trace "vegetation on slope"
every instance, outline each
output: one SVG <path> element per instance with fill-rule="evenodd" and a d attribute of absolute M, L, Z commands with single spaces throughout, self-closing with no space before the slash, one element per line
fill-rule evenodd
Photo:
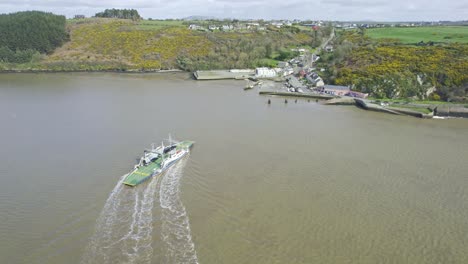
<path fill-rule="evenodd" d="M 446 44 L 418 46 L 414 45 L 404 45 L 399 40 L 391 39 L 374 40 L 370 38 L 362 31 L 343 31 L 335 41 L 335 52 L 323 54 L 323 62 L 322 67 L 327 67 L 326 76 L 328 82 L 344 85 L 351 85 L 357 90 L 368 93 L 378 98 L 405 98 L 409 97 L 426 98 L 434 87 L 436 91 L 429 95 L 431 99 L 456 100 L 462 100 L 468 91 L 468 44 L 450 43 Z"/>
<path fill-rule="evenodd" d="M 238 68 L 252 68 L 262 66 L 275 66 L 276 62 L 270 59 L 286 60 L 295 56 L 296 54 L 290 51 L 289 47 L 294 46 L 307 44 L 312 42 L 312 36 L 302 32 L 297 33 L 269 31 L 265 32 L 233 33 L 227 33 L 220 32 L 216 33 L 210 32 L 204 33 L 204 36 L 212 43 L 210 52 L 205 56 L 194 59 L 190 54 L 178 56 L 178 62 L 180 67 L 186 70 L 192 70 Z"/>
<path fill-rule="evenodd" d="M 189 30 L 182 28 L 170 28 L 156 31 L 140 30 L 135 28 L 135 23 L 123 20 L 102 19 L 100 20 L 91 20 L 84 24 L 78 25 L 71 30 L 71 42 L 57 51 L 48 59 L 47 66 L 59 66 L 66 67 L 70 66 L 85 70 L 90 68 L 94 70 L 109 69 L 137 69 L 141 70 L 154 69 L 168 69 L 175 68 L 175 58 L 181 53 L 185 53 L 190 54 L 195 57 L 207 55 L 210 45 L 207 39 L 201 36 L 191 34 Z"/>
<path fill-rule="evenodd" d="M 263 22 L 255 28 L 249 28 L 248 23 L 239 21 L 181 21 L 142 20 L 137 10 L 115 9 L 108 9 L 96 14 L 96 18 L 70 19 L 67 24 L 64 17 L 40 12 L 23 12 L 0 16 L 0 70 L 86 71 L 115 70 L 123 70 L 142 71 L 166 69 L 199 70 L 207 69 L 250 68 L 261 66 L 276 66 L 278 60 L 287 60 L 297 55 L 291 48 L 318 46 L 329 27 L 325 27 L 319 31 L 303 30 L 296 26 L 285 26 L 278 28 Z M 209 22 L 204 30 L 189 30 L 188 26 L 192 23 L 202 25 Z M 214 24 L 219 26 L 217 30 L 207 30 Z M 229 24 L 229 30 L 225 30 L 225 24 Z M 61 46 L 69 37 L 70 41 Z"/>
<path fill-rule="evenodd" d="M 31 61 L 34 56 L 39 56 L 35 53 L 50 53 L 56 48 L 60 46 L 68 39 L 68 35 L 65 29 L 66 20 L 64 16 L 59 16 L 48 13 L 36 11 L 28 11 L 9 14 L 4 14 L 0 15 L 0 62 L 13 63 L 23 63 Z"/>
<path fill-rule="evenodd" d="M 221 69 L 232 68 L 250 68 L 258 66 L 276 66 L 276 59 L 288 59 L 296 54 L 290 51 L 291 47 L 310 45 L 314 40 L 312 32 L 307 32 L 292 28 L 258 31 L 239 32 L 205 31 L 190 30 L 180 21 L 155 21 L 145 20 L 137 21 L 95 18 L 97 19 L 71 20 L 69 26 L 71 41 L 55 52 L 44 61 L 38 67 L 50 70 L 144 70 L 173 69 L 177 68 L 185 70 Z"/>

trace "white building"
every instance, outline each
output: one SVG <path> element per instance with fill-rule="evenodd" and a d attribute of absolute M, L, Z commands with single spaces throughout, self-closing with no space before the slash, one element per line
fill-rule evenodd
<path fill-rule="evenodd" d="M 220 28 L 214 25 L 210 25 L 209 28 L 209 30 L 214 31 L 212 30 L 217 30 Z"/>
<path fill-rule="evenodd" d="M 189 27 L 189 29 L 194 30 L 201 30 L 204 28 L 200 26 L 195 24 L 191 24 Z"/>
<path fill-rule="evenodd" d="M 273 69 L 268 68 L 264 67 L 262 68 L 256 68 L 255 72 L 255 76 L 259 78 L 272 78 L 277 76 L 277 72 Z"/>
<path fill-rule="evenodd" d="M 272 25 L 278 28 L 281 28 L 283 25 L 283 23 L 279 22 L 272 22 Z"/>
<path fill-rule="evenodd" d="M 233 26 L 231 25 L 223 25 L 222 28 L 223 31 L 229 31 L 233 29 Z"/>

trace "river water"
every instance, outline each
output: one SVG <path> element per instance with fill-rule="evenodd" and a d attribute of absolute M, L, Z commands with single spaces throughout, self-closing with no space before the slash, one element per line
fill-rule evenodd
<path fill-rule="evenodd" d="M 221 81 L 195 82 L 185 73 L 152 74 L 68 73 L 64 74 L 1 74 L 0 82 L 0 263 L 346 263 L 468 263 L 468 121 L 459 119 L 443 120 L 426 120 L 368 112 L 352 107 L 323 105 L 301 99 L 284 104 L 283 98 L 271 98 L 272 104 L 254 91 L 243 91 L 244 81 Z M 170 133 L 177 138 L 197 141 L 191 153 L 164 175 L 135 188 L 119 185 L 123 175 L 130 171 L 144 148 L 165 138 Z"/>

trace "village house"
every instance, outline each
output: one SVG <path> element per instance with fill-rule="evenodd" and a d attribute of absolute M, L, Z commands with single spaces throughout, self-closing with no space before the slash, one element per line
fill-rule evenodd
<path fill-rule="evenodd" d="M 332 95 L 343 96 L 349 93 L 350 92 L 350 88 L 348 86 L 330 85 L 324 85 L 324 86 L 317 89 L 320 93 L 321 92 Z"/>
<path fill-rule="evenodd" d="M 308 73 L 305 77 L 311 84 L 317 87 L 323 87 L 325 85 L 322 78 L 315 72 Z"/>
<path fill-rule="evenodd" d="M 315 86 L 318 87 L 323 87 L 325 84 L 322 78 L 320 77 L 317 79 L 316 80 Z"/>
<path fill-rule="evenodd" d="M 272 22 L 271 25 L 277 27 L 277 28 L 281 28 L 283 25 L 283 23 L 279 22 Z"/>
<path fill-rule="evenodd" d="M 331 45 L 327 45 L 325 48 L 326 51 L 329 52 L 333 52 L 333 46 Z"/>
<path fill-rule="evenodd" d="M 253 22 L 245 24 L 247 25 L 247 28 L 258 27 L 260 26 L 260 24 L 255 22 Z"/>
<path fill-rule="evenodd" d="M 76 15 L 75 14 L 74 19 L 84 19 L 85 17 L 85 15 Z"/>
<path fill-rule="evenodd" d="M 224 25 L 220 28 L 224 31 L 228 31 L 233 30 L 234 27 L 231 25 Z"/>
<path fill-rule="evenodd" d="M 278 68 L 278 73 L 283 76 L 287 76 L 292 74 L 294 73 L 294 69 L 291 67 L 287 66 L 283 68 Z"/>
<path fill-rule="evenodd" d="M 194 30 L 201 30 L 205 29 L 201 26 L 195 24 L 191 24 L 190 26 L 189 24 L 189 29 Z"/>
<path fill-rule="evenodd" d="M 304 48 L 294 48 L 296 49 L 291 49 L 291 51 L 299 52 L 299 53 L 303 55 L 306 51 Z"/>
<path fill-rule="evenodd" d="M 277 72 L 273 69 L 268 68 L 264 67 L 260 68 L 256 68 L 255 72 L 255 76 L 258 78 L 272 78 L 277 76 Z"/>
<path fill-rule="evenodd" d="M 220 28 L 214 25 L 211 25 L 207 28 L 212 31 L 217 30 Z"/>

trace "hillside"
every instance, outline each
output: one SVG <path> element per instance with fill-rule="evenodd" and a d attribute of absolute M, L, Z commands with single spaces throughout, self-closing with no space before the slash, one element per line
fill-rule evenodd
<path fill-rule="evenodd" d="M 69 28 L 71 37 L 71 41 L 57 50 L 45 60 L 44 66 L 58 70 L 70 68 L 84 70 L 89 69 L 93 70 L 116 69 L 146 69 L 175 68 L 175 59 L 179 53 L 188 53 L 195 57 L 208 54 L 211 44 L 204 37 L 192 34 L 189 30 L 177 27 L 159 28 L 152 30 L 140 29 L 138 24 L 128 20 L 108 19 L 91 19 L 83 21 L 79 21 L 75 23 L 70 23 Z"/>
<path fill-rule="evenodd" d="M 141 71 L 165 69 L 180 69 L 187 70 L 233 68 L 250 68 L 258 66 L 272 66 L 276 64 L 275 58 L 286 59 L 280 55 L 287 54 L 286 58 L 293 55 L 286 52 L 289 48 L 317 43 L 312 32 L 301 30 L 295 27 L 271 28 L 261 31 L 254 30 L 224 31 L 192 30 L 188 29 L 188 25 L 194 22 L 144 20 L 136 21 L 119 19 L 100 18 L 69 20 L 67 26 L 71 40 L 38 62 L 21 65 L 0 65 L 4 69 L 48 70 L 56 71 L 95 70 L 124 70 Z"/>
<path fill-rule="evenodd" d="M 323 60 L 319 66 L 326 68 L 325 77 L 328 82 L 343 85 L 349 85 L 357 90 L 368 93 L 378 98 L 402 98 L 413 97 L 421 99 L 435 99 L 463 101 L 468 93 L 468 43 L 452 43 L 451 39 L 443 37 L 437 40 L 446 40 L 435 44 L 436 39 L 427 37 L 429 31 L 425 28 L 414 28 L 410 29 L 415 32 L 413 40 L 409 40 L 405 34 L 397 34 L 395 30 L 407 30 L 405 29 L 384 28 L 378 29 L 347 31 L 340 32 L 338 38 L 334 40 L 335 48 L 334 53 L 326 53 L 322 55 Z M 445 31 L 441 36 L 447 36 L 448 32 L 455 35 L 463 36 L 463 29 L 457 33 L 450 27 L 443 30 L 436 28 L 432 30 Z M 374 30 L 381 31 L 380 35 L 388 36 L 388 38 L 377 38 Z M 420 42 L 425 34 L 427 42 Z M 411 42 L 416 44 L 408 44 L 404 42 Z M 421 31 L 416 34 L 418 29 Z"/>

